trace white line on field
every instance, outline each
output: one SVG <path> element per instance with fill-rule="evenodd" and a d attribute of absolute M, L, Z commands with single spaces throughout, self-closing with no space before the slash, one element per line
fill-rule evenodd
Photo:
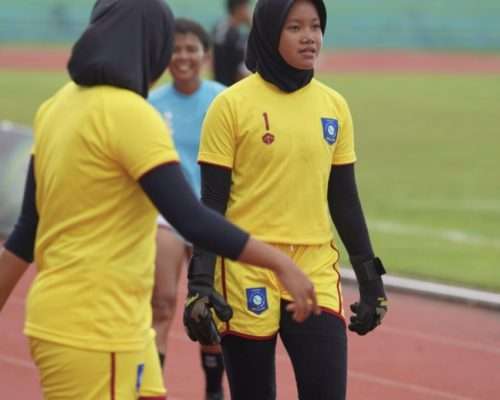
<path fill-rule="evenodd" d="M 393 387 L 409 391 L 433 396 L 440 399 L 457 400 L 473 400 L 470 398 L 461 396 L 429 388 L 424 386 L 406 383 L 378 377 L 370 374 L 349 370 L 349 376 L 356 379 L 380 385 Z M 0 355 L 0 362 L 4 362 L 8 364 L 29 369 L 35 369 L 34 363 L 14 357 L 11 357 Z M 288 361 L 288 358 L 278 353 L 277 359 L 283 361 Z M 179 339 L 181 335 L 174 334 L 174 339 Z M 172 397 L 171 400 L 182 400 L 178 397 Z M 186 339 L 182 338 L 183 342 Z"/>
<path fill-rule="evenodd" d="M 388 379 L 377 377 L 370 374 L 361 373 L 359 372 L 349 371 L 349 376 L 353 378 L 377 384 L 384 386 L 388 386 L 412 392 L 414 392 L 428 396 L 432 396 L 435 398 L 453 400 L 473 400 L 472 398 L 466 397 L 459 395 L 429 388 L 424 386 L 413 384 L 405 383 Z"/>
<path fill-rule="evenodd" d="M 399 222 L 384 220 L 369 220 L 369 228 L 375 231 L 391 234 L 397 234 L 402 235 L 432 238 L 466 245 L 495 248 L 500 250 L 500 239 L 487 237 L 476 234 L 458 230 L 448 229 L 439 229 L 407 224 L 403 224 Z"/>
<path fill-rule="evenodd" d="M 383 386 L 396 388 L 408 391 L 427 395 L 437 399 L 458 400 L 474 400 L 470 398 L 451 393 L 430 388 L 425 386 L 384 378 L 367 373 L 356 371 L 349 369 L 349 376 L 355 379 L 364 381 Z M 487 346 L 481 346 L 467 341 L 451 340 L 444 337 L 432 337 L 423 333 L 413 332 L 411 335 L 418 339 L 432 341 L 447 346 L 455 346 L 465 348 L 472 350 L 478 350 L 485 351 L 491 354 L 497 354 L 498 349 Z M 173 329 L 170 335 L 174 340 L 189 341 L 186 336 L 187 335 Z M 408 336 L 408 332 L 399 329 L 387 328 L 386 326 L 385 330 L 401 336 Z M 288 357 L 282 354 L 276 354 L 277 360 L 289 362 Z"/>
<path fill-rule="evenodd" d="M 439 283 L 400 277 L 389 275 L 385 275 L 384 282 L 386 287 L 393 288 L 411 293 L 415 293 L 435 297 L 439 297 L 451 300 L 456 300 L 467 303 L 484 305 L 489 308 L 500 309 L 500 294 L 486 291 L 448 285 Z M 357 282 L 353 269 L 341 268 L 341 275 L 344 282 L 358 283 Z"/>
<path fill-rule="evenodd" d="M 12 365 L 29 369 L 35 369 L 35 367 L 32 361 L 28 361 L 15 357 L 11 357 L 0 354 L 0 362 L 4 362 L 4 363 Z"/>
<path fill-rule="evenodd" d="M 33 362 L 24 360 L 16 357 L 12 357 L 6 356 L 0 354 L 0 363 L 2 362 L 11 365 L 28 369 L 36 369 L 36 368 Z M 184 400 L 182 399 L 184 398 L 168 396 L 169 400 Z"/>
<path fill-rule="evenodd" d="M 422 209 L 438 211 L 465 211 L 469 213 L 480 212 L 500 213 L 500 202 L 497 200 L 471 199 L 456 201 L 434 199 L 424 200 L 425 199 L 411 200 L 405 199 L 398 201 L 398 207 L 405 209 L 416 210 L 422 210 Z"/>
<path fill-rule="evenodd" d="M 466 350 L 483 352 L 492 355 L 500 355 L 500 347 L 493 345 L 487 345 L 471 341 L 454 339 L 447 337 L 434 334 L 430 335 L 425 333 L 401 329 L 388 326 L 384 326 L 383 328 L 385 332 L 401 336 L 408 337 L 441 345 L 455 347 Z"/>

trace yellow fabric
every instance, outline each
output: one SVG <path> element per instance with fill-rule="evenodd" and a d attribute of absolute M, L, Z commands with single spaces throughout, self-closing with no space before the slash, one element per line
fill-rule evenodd
<path fill-rule="evenodd" d="M 153 397 L 155 398 L 163 396 L 167 393 L 164 383 L 163 371 L 160 364 L 158 352 L 155 341 L 153 338 L 150 342 L 146 350 L 145 361 L 145 368 L 139 392 L 140 397 Z"/>
<path fill-rule="evenodd" d="M 166 392 L 162 382 L 162 375 L 156 350 L 153 339 L 145 351 L 115 353 L 83 350 L 37 339 L 30 337 L 30 345 L 32 357 L 40 372 L 40 380 L 45 400 L 64 400 L 68 399 L 89 400 L 107 400 L 111 399 L 128 400 L 137 400 L 143 391 L 142 387 L 148 375 L 151 380 L 155 379 L 156 390 L 148 396 L 164 397 Z"/>
<path fill-rule="evenodd" d="M 302 244 L 322 244 L 332 239 L 331 222 L 327 202 L 327 187 L 332 164 L 347 164 L 355 162 L 352 119 L 346 102 L 338 93 L 315 80 L 296 92 L 285 94 L 255 73 L 220 94 L 209 107 L 203 126 L 199 156 L 199 162 L 218 165 L 232 169 L 232 186 L 226 217 L 259 239 L 273 243 Z M 325 119 L 338 125 L 338 132 L 332 131 L 334 142 L 329 144 L 325 136 L 328 131 L 323 124 Z"/>
<path fill-rule="evenodd" d="M 80 348 L 107 351 L 133 351 L 143 349 L 149 337 L 151 318 L 150 298 L 153 284 L 156 223 L 157 212 L 137 182 L 142 175 L 157 165 L 179 160 L 167 128 L 159 115 L 144 99 L 130 91 L 105 86 L 83 88 L 70 83 L 42 105 L 35 120 L 34 133 L 35 139 L 34 150 L 37 208 L 40 216 L 34 257 L 39 271 L 28 296 L 25 332 L 29 336 Z"/>
<path fill-rule="evenodd" d="M 225 259 L 219 259 L 216 266 L 215 285 L 216 290 L 223 295 L 233 309 L 233 318 L 227 323 L 218 322 L 218 328 L 221 333 L 232 333 L 246 337 L 259 338 L 270 337 L 278 331 L 280 318 L 280 299 L 291 300 L 290 296 L 277 279 L 272 271 Z M 275 245 L 275 247 L 287 254 L 295 261 L 312 281 L 315 287 L 318 303 L 324 312 L 328 312 L 344 318 L 338 260 L 339 254 L 333 243 L 327 243 L 320 245 L 302 246 L 294 245 Z M 257 289 L 258 297 L 251 295 Z"/>

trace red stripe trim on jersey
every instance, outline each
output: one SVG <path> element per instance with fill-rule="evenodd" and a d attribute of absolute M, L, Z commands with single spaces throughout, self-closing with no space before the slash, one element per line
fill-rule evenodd
<path fill-rule="evenodd" d="M 332 241 L 329 242 L 330 246 L 332 249 L 333 250 L 337 253 L 337 259 L 334 264 L 335 266 L 336 262 L 337 264 L 340 258 L 340 254 L 339 251 L 334 244 L 334 242 Z"/>
<path fill-rule="evenodd" d="M 337 275 L 337 284 L 336 286 L 338 299 L 339 303 L 339 307 L 337 313 L 337 314 L 342 315 L 342 309 L 343 305 L 342 301 L 341 284 L 341 279 L 340 272 L 338 269 L 338 262 L 340 258 L 340 255 L 338 250 L 334 245 L 332 241 L 330 242 L 330 246 L 337 254 L 337 259 L 335 262 L 332 266 L 333 269 Z M 342 319 L 344 320 L 343 316 Z"/>
<path fill-rule="evenodd" d="M 221 258 L 221 270 L 222 290 L 222 294 L 225 301 L 229 304 L 228 301 L 227 293 L 226 278 L 226 273 L 225 258 Z M 230 323 L 228 320 L 226 323 L 226 330 L 230 332 Z"/>
<path fill-rule="evenodd" d="M 268 336 L 256 336 L 244 334 L 239 332 L 231 331 L 226 331 L 220 335 L 223 337 L 229 335 L 237 336 L 245 339 L 249 339 L 259 341 L 264 341 L 269 340 L 275 337 L 276 333 L 272 335 Z"/>
<path fill-rule="evenodd" d="M 111 353 L 111 368 L 110 389 L 110 399 L 112 400 L 116 400 L 116 390 L 115 386 L 116 382 L 116 357 L 115 353 Z"/>
<path fill-rule="evenodd" d="M 341 314 L 343 305 L 342 301 L 341 284 L 341 280 L 340 273 L 337 268 L 337 267 L 338 264 L 336 262 L 333 266 L 333 268 L 337 275 L 337 285 L 336 285 L 339 304 L 339 306 L 338 313 Z"/>
<path fill-rule="evenodd" d="M 356 163 L 357 162 L 354 162 L 350 161 L 352 162 L 336 163 L 331 164 L 335 166 L 339 166 L 352 165 Z"/>
<path fill-rule="evenodd" d="M 340 314 L 335 310 L 321 306 L 320 305 L 320 309 L 324 312 L 331 315 L 338 317 L 345 325 L 346 323 L 344 316 Z"/>
<path fill-rule="evenodd" d="M 232 168 L 224 165 L 219 164 L 212 162 L 202 161 L 198 161 L 199 166 L 200 165 L 204 164 L 218 167 L 226 169 L 230 171 L 232 171 Z"/>

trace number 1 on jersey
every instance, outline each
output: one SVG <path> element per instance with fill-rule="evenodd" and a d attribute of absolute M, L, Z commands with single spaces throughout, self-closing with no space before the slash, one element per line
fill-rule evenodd
<path fill-rule="evenodd" d="M 268 131 L 270 130 L 269 120 L 267 112 L 264 112 L 263 115 L 264 120 L 265 124 L 265 130 Z"/>

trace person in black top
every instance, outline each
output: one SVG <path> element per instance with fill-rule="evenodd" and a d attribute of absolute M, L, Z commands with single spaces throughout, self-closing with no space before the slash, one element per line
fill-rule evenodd
<path fill-rule="evenodd" d="M 228 87 L 249 74 L 244 62 L 247 39 L 247 34 L 244 33 L 244 28 L 250 25 L 252 12 L 250 0 L 227 0 L 227 8 L 228 16 L 217 24 L 214 30 L 213 37 L 214 42 L 213 55 L 213 63 L 214 79 Z"/>

